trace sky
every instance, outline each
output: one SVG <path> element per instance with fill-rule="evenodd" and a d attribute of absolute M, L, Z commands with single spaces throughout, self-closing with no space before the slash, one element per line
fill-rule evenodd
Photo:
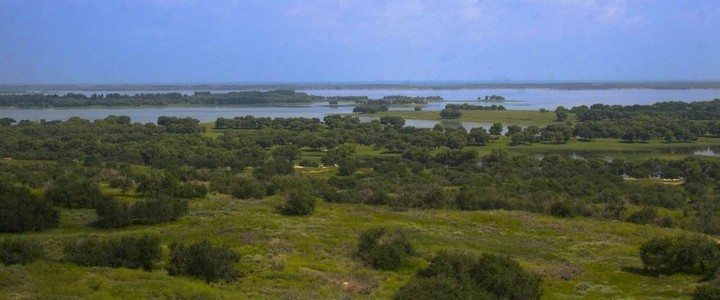
<path fill-rule="evenodd" d="M 496 0 L 403 0 L 391 1 L 357 0 L 256 1 L 184 0 L 0 0 L 0 84 L 238 83 L 397 82 L 424 81 L 462 82 L 654 81 L 691 81 L 720 80 L 720 1 L 650 0 Z"/>

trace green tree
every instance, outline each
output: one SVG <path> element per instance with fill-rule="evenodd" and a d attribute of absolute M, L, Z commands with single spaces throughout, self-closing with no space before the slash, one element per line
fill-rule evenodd
<path fill-rule="evenodd" d="M 278 160 L 289 161 L 293 161 L 297 159 L 301 154 L 299 146 L 292 145 L 284 145 L 278 146 L 272 150 L 271 155 L 274 159 Z"/>
<path fill-rule="evenodd" d="M 558 106 L 555 111 L 556 117 L 556 121 L 559 122 L 563 122 L 568 119 L 567 118 L 569 114 L 568 115 L 568 110 L 562 106 Z"/>
<path fill-rule="evenodd" d="M 300 215 L 309 215 L 313 213 L 317 201 L 315 197 L 310 190 L 308 186 L 299 186 L 291 188 L 284 195 L 286 203 L 285 209 L 287 213 L 291 214 Z"/>
<path fill-rule="evenodd" d="M 29 189 L 9 178 L 5 178 L 0 181 L 0 232 L 13 232 L 40 231 L 45 229 L 58 227 L 60 214 L 49 201 L 32 195 Z"/>
<path fill-rule="evenodd" d="M 42 258 L 45 254 L 42 246 L 39 242 L 31 240 L 16 238 L 4 238 L 0 243 L 0 261 L 7 266 L 15 264 L 25 264 L 30 263 L 38 259 Z"/>
<path fill-rule="evenodd" d="M 240 272 L 235 269 L 235 265 L 239 262 L 240 258 L 236 253 L 229 248 L 224 246 L 213 246 L 207 240 L 203 240 L 189 246 L 178 243 L 174 243 L 170 245 L 170 263 L 168 269 L 169 275 L 187 275 L 199 278 L 209 283 L 219 281 L 229 282 L 235 280 L 240 276 Z"/>
<path fill-rule="evenodd" d="M 500 122 L 496 123 L 495 123 L 491 126 L 489 131 L 490 135 L 501 135 L 502 131 L 503 131 L 503 127 L 502 123 L 498 123 Z"/>
<path fill-rule="evenodd" d="M 390 230 L 384 227 L 376 227 L 368 230 L 360 234 L 359 239 L 357 253 L 361 259 L 376 268 L 386 270 L 394 270 L 400 267 L 407 259 L 415 254 L 415 250 L 409 240 L 407 233 L 400 229 Z"/>
<path fill-rule="evenodd" d="M 716 271 L 720 265 L 720 246 L 714 241 L 706 237 L 698 235 L 680 235 L 673 237 L 656 237 L 643 244 L 640 248 L 640 257 L 645 267 L 650 270 L 660 273 L 671 274 L 681 272 L 692 274 L 702 274 L 709 275 Z"/>
<path fill-rule="evenodd" d="M 393 299 L 515 299 L 519 300 L 532 299 L 541 299 L 541 278 L 524 270 L 518 263 L 507 257 L 498 255 L 486 254 L 479 257 L 461 252 L 441 252 L 434 257 L 427 268 L 418 272 L 416 276 L 398 291 Z"/>
<path fill-rule="evenodd" d="M 73 175 L 64 175 L 53 181 L 50 186 L 45 192 L 45 198 L 57 205 L 61 205 L 68 208 L 95 208 L 97 204 L 103 200 L 103 196 L 99 188 L 98 183 L 92 180 Z"/>

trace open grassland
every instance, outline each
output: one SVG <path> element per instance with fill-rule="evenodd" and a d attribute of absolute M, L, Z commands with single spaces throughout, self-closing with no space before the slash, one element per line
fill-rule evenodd
<path fill-rule="evenodd" d="M 280 197 L 270 197 L 260 200 L 238 200 L 222 195 L 211 195 L 206 198 L 192 200 L 190 214 L 175 222 L 154 226 L 135 226 L 118 230 L 101 230 L 85 226 L 96 217 L 93 210 L 63 210 L 60 228 L 38 233 L 16 235 L 4 234 L 0 237 L 21 236 L 40 240 L 47 250 L 48 258 L 28 265 L 0 266 L 0 298 L 141 298 L 206 299 L 217 298 L 240 299 L 388 299 L 439 251 L 456 249 L 477 253 L 491 252 L 511 256 L 528 269 L 544 276 L 544 299 L 671 298 L 687 298 L 698 283 L 698 277 L 683 275 L 656 277 L 642 275 L 635 271 L 641 265 L 638 255 L 639 245 L 653 236 L 678 234 L 678 230 L 588 218 L 562 219 L 522 212 L 494 211 L 419 210 L 395 211 L 387 207 L 347 204 L 333 204 L 321 202 L 313 215 L 308 217 L 286 216 L 277 213 L 276 207 L 282 204 Z M 237 268 L 245 274 L 235 283 L 208 285 L 197 279 L 168 276 L 161 262 L 153 272 L 120 268 L 81 267 L 62 262 L 61 246 L 64 242 L 85 235 L 105 236 L 154 234 L 160 237 L 165 247 L 173 241 L 194 241 L 206 238 L 213 242 L 230 246 L 243 257 Z M 395 272 L 374 270 L 364 265 L 354 255 L 358 233 L 374 226 L 400 227 L 409 231 L 420 255 Z"/>

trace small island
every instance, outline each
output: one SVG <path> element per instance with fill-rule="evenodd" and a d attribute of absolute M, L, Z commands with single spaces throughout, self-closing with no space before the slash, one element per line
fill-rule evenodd
<path fill-rule="evenodd" d="M 496 95 L 486 95 L 484 98 L 478 97 L 478 101 L 485 102 L 491 102 L 495 103 L 500 102 L 507 102 L 506 98 L 504 96 Z"/>

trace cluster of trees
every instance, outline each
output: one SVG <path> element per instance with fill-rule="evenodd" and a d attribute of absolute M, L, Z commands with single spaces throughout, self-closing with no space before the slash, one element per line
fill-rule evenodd
<path fill-rule="evenodd" d="M 715 241 L 707 237 L 698 235 L 679 235 L 672 237 L 656 237 L 643 244 L 640 248 L 640 257 L 645 268 L 654 273 L 667 275 L 677 273 L 696 274 L 701 275 L 708 283 L 700 286 L 694 291 L 693 299 L 700 300 L 715 300 L 720 294 L 720 252 L 720 245 Z"/>
<path fill-rule="evenodd" d="M 478 98 L 479 101 L 490 102 L 503 102 L 506 100 L 504 96 L 496 95 L 487 95 L 483 98 L 479 97 Z"/>
<path fill-rule="evenodd" d="M 218 281 L 230 282 L 236 279 L 241 275 L 239 271 L 235 269 L 235 265 L 239 262 L 240 256 L 231 249 L 224 246 L 215 246 L 206 240 L 189 245 L 177 242 L 170 245 L 170 261 L 167 272 L 171 275 L 185 275 L 195 277 L 202 279 L 208 283 Z"/>
<path fill-rule="evenodd" d="M 512 145 L 517 145 L 537 143 L 551 143 L 560 144 L 567 143 L 573 136 L 573 128 L 565 124 L 552 124 L 547 126 L 544 128 L 540 128 L 536 126 L 529 126 L 525 128 L 515 125 L 508 126 L 505 135 L 509 137 Z"/>
<path fill-rule="evenodd" d="M 516 262 L 508 257 L 490 254 L 478 256 L 462 252 L 450 252 L 442 251 L 433 257 L 428 267 L 417 272 L 415 276 L 394 295 L 394 299 L 539 299 L 542 294 L 540 276 L 527 272 Z M 374 227 L 362 232 L 358 237 L 357 255 L 361 260 L 377 269 L 386 270 L 396 270 L 417 254 L 407 231 L 399 228 Z"/>
<path fill-rule="evenodd" d="M 458 109 L 450 108 L 444 108 L 440 113 L 441 118 L 446 119 L 457 119 L 461 117 L 462 115 L 462 111 Z"/>
<path fill-rule="evenodd" d="M 215 128 L 220 129 L 261 129 L 266 128 L 283 129 L 287 129 L 295 131 L 301 131 L 305 130 L 314 131 L 318 131 L 322 125 L 320 120 L 316 118 L 276 118 L 264 117 L 243 116 L 230 119 L 219 117 L 215 122 Z"/>
<path fill-rule="evenodd" d="M 589 106 L 576 106 L 569 110 L 560 107 L 555 111 L 559 121 L 564 121 L 570 112 L 575 114 L 578 122 L 575 128 L 574 135 L 582 139 L 591 140 L 595 138 L 614 138 L 632 142 L 638 141 L 645 142 L 654 139 L 664 140 L 668 142 L 692 142 L 702 135 L 720 135 L 720 124 L 718 120 L 720 116 L 720 98 L 711 101 L 683 102 L 674 101 L 657 103 L 650 105 L 637 105 L 629 106 L 596 104 Z"/>
<path fill-rule="evenodd" d="M 29 188 L 16 179 L 10 174 L 4 173 L 0 173 L 0 232 L 14 232 L 37 231 L 57 227 L 59 223 L 59 211 L 52 206 L 52 202 L 44 198 L 38 197 L 34 195 L 30 192 Z"/>
<path fill-rule="evenodd" d="M 336 105 L 340 102 L 346 102 L 363 103 L 368 101 L 370 99 L 366 96 L 329 96 L 331 97 L 326 97 L 327 100 L 330 105 Z"/>
<path fill-rule="evenodd" d="M 17 264 L 27 264 L 44 257 L 45 253 L 42 246 L 39 242 L 33 240 L 18 238 L 5 238 L 0 241 L 0 262 L 7 266 Z"/>
<path fill-rule="evenodd" d="M 674 101 L 660 102 L 649 105 L 633 105 L 629 106 L 615 105 L 594 104 L 589 107 L 584 105 L 573 107 L 570 111 L 576 114 L 578 121 L 589 121 L 612 120 L 631 119 L 640 116 L 660 116 L 673 117 L 691 120 L 716 120 L 720 119 L 720 99 L 716 99 L 709 101 L 702 101 L 688 102 Z"/>
<path fill-rule="evenodd" d="M 361 104 L 355 105 L 353 109 L 353 113 L 365 114 L 369 114 L 381 112 L 388 111 L 388 106 L 386 105 L 382 105 L 373 103 L 371 104 Z"/>
<path fill-rule="evenodd" d="M 381 105 L 393 105 L 416 104 L 426 104 L 431 101 L 441 101 L 444 99 L 439 96 L 430 96 L 424 97 L 416 96 L 414 97 L 398 95 L 389 95 L 384 97 L 381 99 L 368 99 L 367 97 L 354 99 L 355 104 Z"/>
<path fill-rule="evenodd" d="M 409 257 L 416 255 L 416 251 L 410 241 L 407 233 L 401 229 L 390 229 L 383 227 L 377 227 L 367 230 L 360 234 L 359 239 L 357 253 L 362 260 L 375 268 L 385 270 L 395 270 L 405 263 Z"/>
<path fill-rule="evenodd" d="M 104 200 L 97 206 L 96 211 L 98 218 L 93 225 L 103 228 L 119 228 L 134 225 L 150 225 L 173 221 L 180 217 L 188 213 L 188 200 L 171 198 L 165 199 L 150 198 L 135 201 L 129 204 L 126 202 L 110 199 Z"/>
<path fill-rule="evenodd" d="M 466 103 L 462 103 L 464 104 L 447 104 L 444 109 L 466 110 L 505 110 L 505 107 L 502 105 L 493 105 L 487 106 L 477 105 L 473 105 Z"/>
<path fill-rule="evenodd" d="M 236 105 L 259 104 L 292 103 L 308 103 L 325 101 L 325 97 L 308 95 L 308 94 L 291 90 L 273 90 L 271 91 L 247 91 L 224 93 L 199 92 L 192 95 L 185 95 L 178 93 L 163 93 L 123 95 L 117 93 L 103 94 L 94 94 L 90 96 L 76 93 L 68 93 L 64 95 L 24 94 L 12 94 L 0 95 L 0 106 L 5 107 L 74 107 L 97 106 L 162 106 L 174 104 L 199 105 Z"/>
<path fill-rule="evenodd" d="M 65 244 L 63 251 L 66 260 L 75 264 L 83 266 L 96 266 L 117 268 L 122 267 L 134 269 L 141 268 L 147 271 L 151 270 L 162 260 L 163 254 L 159 238 L 151 235 L 145 235 L 140 237 L 128 236 L 106 239 L 100 239 L 95 236 L 84 237 L 73 240 Z M 200 278 L 207 282 L 222 281 L 232 281 L 239 277 L 240 273 L 234 267 L 239 261 L 239 255 L 226 246 L 217 246 L 210 244 L 206 239 L 188 246 L 182 243 L 174 242 L 169 246 L 170 252 L 169 263 L 167 267 L 169 275 L 185 275 Z M 0 252 L 4 245 L 0 242 Z"/>
<path fill-rule="evenodd" d="M 118 268 L 123 267 L 134 269 L 141 268 L 147 271 L 152 270 L 154 265 L 161 257 L 162 252 L 160 246 L 160 240 L 154 236 L 146 235 L 141 237 L 137 237 L 127 236 L 105 240 L 101 240 L 94 236 L 79 238 L 66 243 L 63 250 L 66 260 L 73 263 L 83 266 L 97 266 Z"/>
<path fill-rule="evenodd" d="M 508 257 L 490 254 L 476 255 L 460 252 L 440 252 L 432 260 L 427 268 L 419 271 L 411 280 L 398 291 L 394 298 L 399 300 L 412 299 L 511 299 L 515 300 L 526 299 L 540 299 L 542 292 L 541 287 L 542 281 L 539 276 L 526 271 L 516 262 Z"/>

